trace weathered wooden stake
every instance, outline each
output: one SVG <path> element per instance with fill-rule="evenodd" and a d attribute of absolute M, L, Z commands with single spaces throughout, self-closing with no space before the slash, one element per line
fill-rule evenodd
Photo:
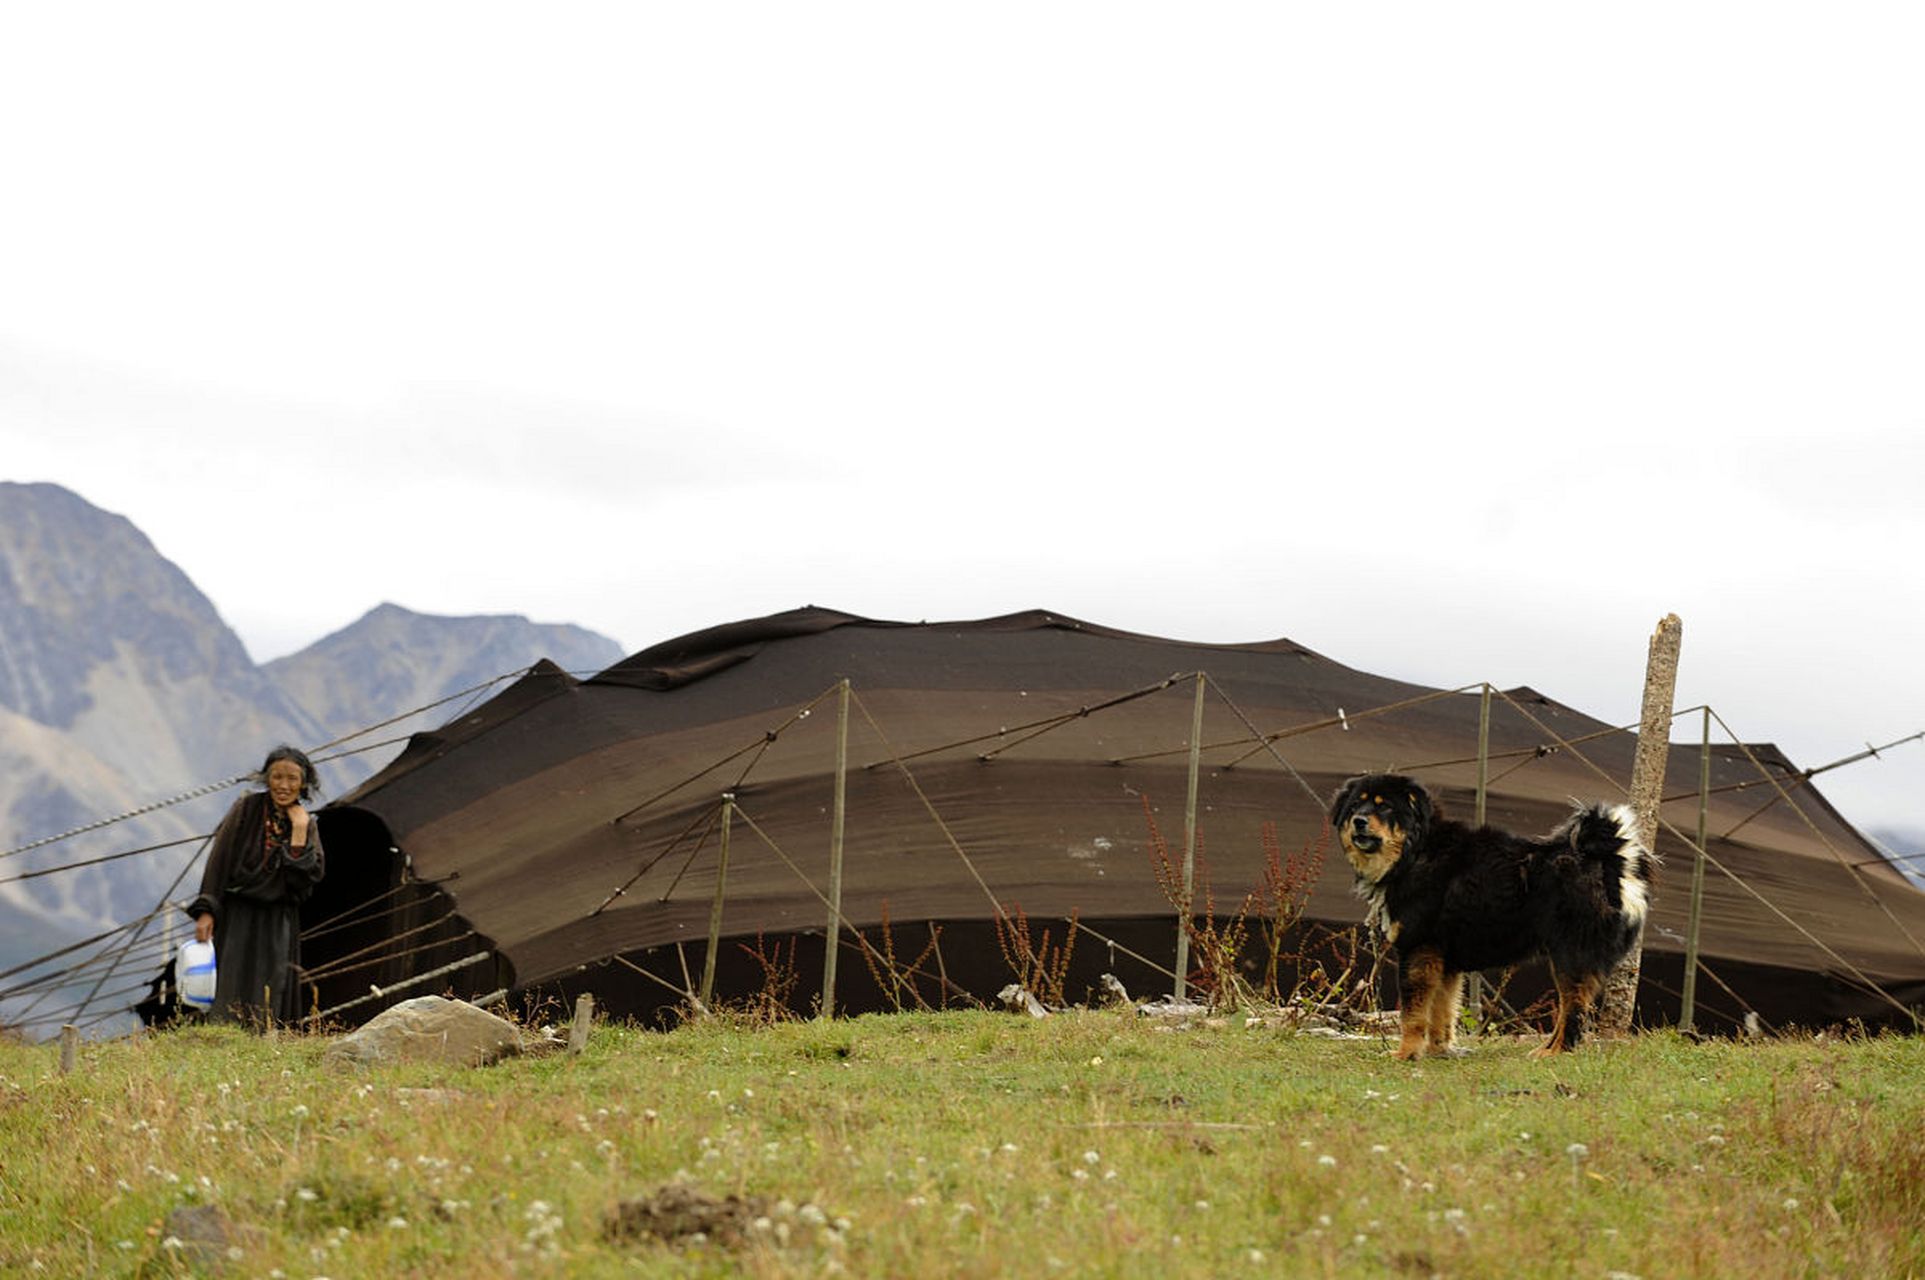
<path fill-rule="evenodd" d="M 1708 836 L 1708 806 L 1711 758 L 1711 711 L 1708 705 L 1704 708 L 1700 768 L 1699 816 L 1691 888 L 1681 1000 L 1680 1027 L 1686 1031 L 1694 1030 L 1696 985 L 1706 860 L 1705 847 Z"/>
<path fill-rule="evenodd" d="M 62 1074 L 69 1074 L 75 1069 L 78 1039 L 78 1030 L 74 1024 L 63 1024 L 60 1033 L 60 1054 L 59 1069 Z"/>
<path fill-rule="evenodd" d="M 1674 613 L 1661 620 L 1650 641 L 1646 677 L 1630 792 L 1630 802 L 1646 847 L 1656 853 L 1659 825 L 1659 812 L 1668 753 L 1669 733 L 1681 643 L 1682 622 Z M 1607 980 L 1598 1018 L 1599 1034 L 1619 1037 L 1630 1032 L 1641 965 L 1642 939 Z"/>
<path fill-rule="evenodd" d="M 569 1053 L 579 1055 L 585 1051 L 594 1016 L 595 1002 L 593 994 L 584 992 L 578 997 L 571 1026 L 568 1045 Z"/>
<path fill-rule="evenodd" d="M 1474 809 L 1474 825 L 1481 827 L 1486 823 L 1489 764 L 1489 731 L 1493 689 L 1486 681 L 1481 687 L 1481 696 L 1477 759 L 1477 779 Z M 1480 1030 L 1482 1025 L 1484 1000 L 1484 980 L 1481 972 L 1473 971 L 1468 977 L 1468 1002 L 1473 1012 L 1472 1033 Z"/>
<path fill-rule="evenodd" d="M 731 828 L 734 799 L 733 794 L 724 794 L 720 831 L 720 845 L 716 884 L 712 906 L 699 1000 L 704 1012 L 710 1008 L 719 944 L 730 853 Z"/>
<path fill-rule="evenodd" d="M 834 796 L 832 819 L 829 887 L 828 894 L 830 907 L 827 927 L 820 1017 L 827 1018 L 834 1016 L 836 975 L 839 944 L 845 817 L 850 681 L 845 677 L 840 684 Z"/>
<path fill-rule="evenodd" d="M 1185 825 L 1185 840 L 1182 873 L 1182 899 L 1178 920 L 1174 988 L 1174 997 L 1180 1001 L 1186 997 L 1189 942 L 1188 930 L 1193 906 L 1201 739 L 1206 685 L 1204 672 L 1196 674 L 1192 732 L 1190 740 Z"/>

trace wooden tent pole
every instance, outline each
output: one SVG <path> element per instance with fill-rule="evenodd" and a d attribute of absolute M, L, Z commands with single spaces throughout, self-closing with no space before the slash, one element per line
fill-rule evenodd
<path fill-rule="evenodd" d="M 1206 684 L 1206 675 L 1200 671 L 1196 674 L 1192 732 L 1189 745 L 1182 897 L 1177 925 L 1174 995 L 1178 1001 L 1186 998 L 1190 919 L 1193 915 L 1195 860 L 1197 844 L 1197 818 L 1201 741 Z"/>
<path fill-rule="evenodd" d="M 724 793 L 720 827 L 720 844 L 716 884 L 711 911 L 699 1001 L 704 1011 L 710 1008 L 719 944 L 730 852 L 731 829 L 734 800 L 733 793 Z"/>
<path fill-rule="evenodd" d="M 1630 801 L 1643 842 L 1655 857 L 1678 661 L 1681 647 L 1682 622 L 1674 613 L 1661 620 L 1650 640 L 1646 676 L 1630 792 Z M 1601 1003 L 1598 1024 L 1601 1035 L 1620 1036 L 1630 1032 L 1641 966 L 1642 938 L 1608 978 Z"/>
<path fill-rule="evenodd" d="M 1695 997 L 1705 876 L 1711 755 L 1711 710 L 1707 705 L 1704 709 L 1700 765 L 1699 816 L 1690 897 L 1679 1028 L 1688 1032 L 1695 1029 Z"/>
<path fill-rule="evenodd" d="M 850 680 L 845 677 L 839 685 L 835 780 L 831 837 L 829 886 L 828 891 L 829 903 L 820 1016 L 826 1018 L 834 1017 L 836 976 L 840 934 L 850 695 Z"/>

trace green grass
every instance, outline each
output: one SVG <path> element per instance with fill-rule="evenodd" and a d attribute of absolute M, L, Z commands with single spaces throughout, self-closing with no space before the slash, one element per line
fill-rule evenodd
<path fill-rule="evenodd" d="M 1040 1021 L 989 1012 L 891 1016 L 756 1029 L 711 1022 L 666 1034 L 598 1027 L 586 1053 L 466 1069 L 408 1067 L 353 1074 L 322 1065 L 324 1041 L 206 1029 L 85 1046 L 75 1073 L 60 1076 L 52 1047 L 0 1043 L 0 1275 L 198 1275 L 193 1253 L 165 1235 L 170 1211 L 213 1203 L 247 1236 L 231 1275 L 292 1277 L 665 1275 L 1564 1276 L 1925 1276 L 1925 1042 L 1916 1038 L 1697 1044 L 1660 1034 L 1534 1063 L 1518 1041 L 1483 1042 L 1465 1059 L 1399 1064 L 1379 1041 L 1339 1041 L 1246 1027 L 1240 1018 L 1169 1031 L 1126 1012 L 1077 1012 Z M 745 1197 L 740 1238 L 718 1229 L 705 1241 L 607 1238 L 603 1226 L 619 1204 L 681 1183 L 711 1198 Z"/>

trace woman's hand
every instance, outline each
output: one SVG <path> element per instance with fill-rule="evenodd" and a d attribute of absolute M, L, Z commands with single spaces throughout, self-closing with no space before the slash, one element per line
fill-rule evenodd
<path fill-rule="evenodd" d="M 215 919 L 212 914 L 204 912 L 195 917 L 195 942 L 206 943 L 211 941 L 214 933 Z"/>
<path fill-rule="evenodd" d="M 310 820 L 310 815 L 298 801 L 287 806 L 285 812 L 291 826 L 289 850 L 290 857 L 296 856 L 306 849 Z"/>

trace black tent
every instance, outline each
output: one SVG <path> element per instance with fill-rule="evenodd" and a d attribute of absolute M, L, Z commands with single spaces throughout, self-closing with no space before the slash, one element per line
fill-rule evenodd
<path fill-rule="evenodd" d="M 1352 772 L 1390 768 L 1416 773 L 1466 818 L 1475 786 L 1482 691 L 1440 691 L 1358 672 L 1288 641 L 1210 646 L 1126 633 L 1043 612 L 959 623 L 891 624 L 810 608 L 711 629 L 652 647 L 583 682 L 545 665 L 437 732 L 417 735 L 395 762 L 327 810 L 332 876 L 310 909 L 306 960 L 326 1007 L 434 970 L 424 989 L 595 991 L 606 1007 L 643 1014 L 681 999 L 701 970 L 717 879 L 722 798 L 731 795 L 734 837 L 723 905 L 720 995 L 739 994 L 759 976 L 747 950 L 799 939 L 802 998 L 813 990 L 826 932 L 839 741 L 846 744 L 841 926 L 919 953 L 937 922 L 941 937 L 925 968 L 984 998 L 1011 977 L 992 922 L 1017 909 L 1035 925 L 1079 916 L 1078 984 L 1111 969 L 1135 992 L 1166 990 L 1176 944 L 1171 902 L 1151 871 L 1151 822 L 1180 849 L 1199 676 L 1204 693 L 1197 804 L 1206 873 L 1221 909 L 1260 880 L 1267 822 L 1283 850 L 1313 849 L 1323 830 L 1323 800 Z M 1925 1000 L 1925 901 L 1773 747 L 1725 744 L 1712 755 L 1701 1005 L 1707 1022 L 1755 1009 L 1771 1023 L 1900 1022 Z M 1618 798 L 1628 782 L 1635 737 L 1523 688 L 1490 697 L 1488 820 L 1520 830 L 1547 830 L 1576 798 Z M 1676 1016 L 1691 849 L 1667 833 L 1638 1014 L 1647 1025 Z M 1698 825 L 1697 744 L 1673 748 L 1663 817 L 1686 833 Z M 1311 889 L 1306 918 L 1342 928 L 1362 919 L 1338 855 Z M 863 963 L 841 963 L 842 1008 L 879 999 Z"/>

